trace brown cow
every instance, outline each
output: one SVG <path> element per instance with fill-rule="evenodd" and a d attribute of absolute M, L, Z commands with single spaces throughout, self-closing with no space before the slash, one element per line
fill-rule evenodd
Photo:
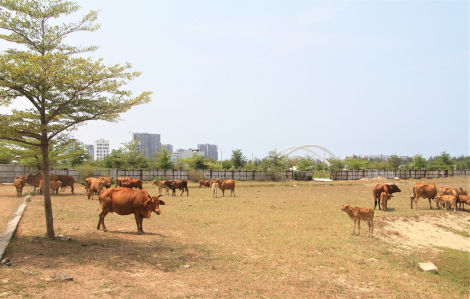
<path fill-rule="evenodd" d="M 181 191 L 182 191 L 181 196 L 182 196 L 185 190 L 187 192 L 187 196 L 189 196 L 189 194 L 186 180 L 173 180 L 169 188 L 172 190 L 172 196 L 176 196 L 175 194 L 175 190 L 178 189 Z"/>
<path fill-rule="evenodd" d="M 115 183 L 116 187 L 120 187 L 122 186 L 122 182 L 125 181 L 127 181 L 132 179 L 134 178 L 128 177 L 117 177 L 115 181 Z"/>
<path fill-rule="evenodd" d="M 127 188 L 133 188 L 142 189 L 142 180 L 140 179 L 129 179 L 131 180 L 127 180 L 121 181 L 121 186 Z"/>
<path fill-rule="evenodd" d="M 211 187 L 211 181 L 209 180 L 200 180 L 199 183 L 200 183 L 199 188 L 202 186 L 209 187 Z"/>
<path fill-rule="evenodd" d="M 389 199 L 391 199 L 393 193 L 400 192 L 402 191 L 394 184 L 376 184 L 373 189 L 374 205 L 374 211 L 377 205 L 378 205 L 380 210 L 381 207 L 380 198 L 382 192 L 386 192 L 389 196 Z"/>
<path fill-rule="evenodd" d="M 89 200 L 91 197 L 92 201 L 94 197 L 95 192 L 96 194 L 97 192 L 98 196 L 103 192 L 103 186 L 104 180 L 100 178 L 92 178 L 89 189 L 88 188 L 87 195 Z"/>
<path fill-rule="evenodd" d="M 152 183 L 154 185 L 159 188 L 159 194 L 162 194 L 162 189 L 165 188 L 166 190 L 166 195 L 170 194 L 169 193 L 169 186 L 165 185 L 164 182 L 164 181 L 153 180 Z"/>
<path fill-rule="evenodd" d="M 33 175 L 30 172 L 25 179 L 25 182 L 31 186 L 33 186 L 35 191 L 36 191 L 36 188 L 40 187 L 40 181 L 43 180 L 43 176 L 39 174 Z M 56 175 L 49 175 L 50 181 L 56 181 L 58 180 Z M 39 193 L 41 194 L 41 192 L 39 189 Z"/>
<path fill-rule="evenodd" d="M 60 181 L 50 181 L 49 185 L 50 185 L 51 194 L 55 194 L 54 193 L 58 194 L 59 190 L 59 189 L 62 185 L 62 182 Z M 41 180 L 39 186 L 40 184 L 39 188 L 40 194 L 42 194 L 44 187 L 44 182 L 45 181 Z"/>
<path fill-rule="evenodd" d="M 67 175 L 56 175 L 57 179 L 55 180 L 59 180 L 62 182 L 62 186 L 65 187 L 69 186 L 71 189 L 72 194 L 74 194 L 74 180 L 73 176 Z"/>
<path fill-rule="evenodd" d="M 452 195 L 456 197 L 457 199 L 457 203 L 459 203 L 460 202 L 458 198 L 458 197 L 460 193 L 459 189 L 455 188 L 444 187 L 440 187 L 438 193 L 439 196 L 444 195 Z M 444 205 L 447 210 L 447 202 L 444 202 Z M 437 201 L 436 204 L 436 208 L 439 208 L 438 203 Z M 438 202 L 442 202 L 442 199 L 441 201 Z"/>
<path fill-rule="evenodd" d="M 25 185 L 25 180 L 23 176 L 21 174 L 20 176 L 15 178 L 14 183 L 13 183 L 17 191 L 17 195 L 18 197 L 22 196 L 22 191 Z"/>
<path fill-rule="evenodd" d="M 470 197 L 466 195 L 462 194 L 459 195 L 459 200 L 461 204 L 461 209 L 465 211 L 464 206 L 465 204 L 470 205 Z"/>
<path fill-rule="evenodd" d="M 417 210 L 418 208 L 417 202 L 420 197 L 425 198 L 429 200 L 430 209 L 432 209 L 431 203 L 431 199 L 434 199 L 437 195 L 437 190 L 435 184 L 435 183 L 428 184 L 424 183 L 416 183 L 413 187 L 413 196 L 409 198 L 411 198 L 411 209 L 413 209 L 413 200 L 414 200 L 416 207 Z"/>
<path fill-rule="evenodd" d="M 390 195 L 386 192 L 382 192 L 380 195 L 380 201 L 382 206 L 382 210 L 385 211 L 387 210 L 387 201 L 390 199 L 391 195 Z"/>
<path fill-rule="evenodd" d="M 366 208 L 356 207 L 352 208 L 349 204 L 343 206 L 341 210 L 347 213 L 350 218 L 354 221 L 354 229 L 352 234 L 354 235 L 355 231 L 356 224 L 356 220 L 358 223 L 358 227 L 359 231 L 358 235 L 360 235 L 360 221 L 363 220 L 368 222 L 369 228 L 369 236 L 372 236 L 373 232 L 374 225 L 373 222 L 374 214 L 374 210 L 370 208 Z"/>
<path fill-rule="evenodd" d="M 110 188 L 112 184 L 112 179 L 114 178 L 110 177 L 103 177 L 99 176 L 96 178 L 102 179 L 103 183 L 103 188 L 107 188 L 106 189 Z"/>
<path fill-rule="evenodd" d="M 230 197 L 231 197 L 233 192 L 235 198 L 236 194 L 235 196 L 235 181 L 231 179 L 227 180 L 219 180 L 217 177 L 216 182 L 218 185 L 219 189 L 222 190 L 223 194 L 223 198 L 225 190 L 231 190 L 231 192 Z"/>
<path fill-rule="evenodd" d="M 165 203 L 158 198 L 163 195 L 155 196 L 150 196 L 147 190 L 143 189 L 141 190 L 137 190 L 126 188 L 110 188 L 102 192 L 99 198 L 102 211 L 99 216 L 99 220 L 97 228 L 99 230 L 102 223 L 105 233 L 107 230 L 104 221 L 105 216 L 110 212 L 115 212 L 120 215 L 127 215 L 134 214 L 137 226 L 138 233 L 140 234 L 144 233 L 142 225 L 143 218 L 150 218 L 151 212 L 155 212 L 159 216 L 161 212 L 159 208 L 160 205 L 165 205 Z"/>
<path fill-rule="evenodd" d="M 454 207 L 454 213 L 456 212 L 457 202 L 457 197 L 453 195 L 442 195 L 438 196 L 434 196 L 436 197 L 434 199 L 436 203 L 436 207 L 439 208 L 439 204 L 442 203 L 446 204 L 445 205 L 445 209 L 447 210 L 449 206 Z"/>

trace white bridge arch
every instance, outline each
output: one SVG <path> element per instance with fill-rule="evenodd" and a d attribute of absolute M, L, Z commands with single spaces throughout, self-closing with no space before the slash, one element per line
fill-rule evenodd
<path fill-rule="evenodd" d="M 338 159 L 332 152 L 325 148 L 321 146 L 313 144 L 307 144 L 305 145 L 297 146 L 299 145 L 291 146 L 287 147 L 279 151 L 278 154 L 281 154 L 287 156 L 294 152 L 298 150 L 305 150 L 313 154 L 322 160 L 324 159 L 324 156 L 322 156 L 315 151 L 310 148 L 317 148 L 322 150 L 327 153 L 330 157 L 331 158 Z M 326 161 L 324 161 L 328 164 L 330 163 Z"/>

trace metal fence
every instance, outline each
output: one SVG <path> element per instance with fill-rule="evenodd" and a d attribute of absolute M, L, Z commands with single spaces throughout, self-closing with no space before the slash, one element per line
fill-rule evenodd
<path fill-rule="evenodd" d="M 189 180 L 189 171 L 185 170 L 169 169 L 139 169 L 135 170 L 123 169 L 94 169 L 95 176 L 110 176 L 114 178 L 119 177 L 132 177 L 146 181 L 150 181 L 156 178 L 163 178 L 171 180 L 181 180 L 179 179 Z M 291 180 L 293 177 L 293 171 L 287 171 L 266 172 L 262 171 L 248 171 L 242 170 L 238 171 L 218 170 L 197 170 L 199 178 L 214 180 L 217 178 L 222 179 L 231 179 L 243 181 L 254 180 L 271 180 L 274 178 L 281 180 Z M 30 173 L 34 174 L 38 173 L 33 168 L 20 165 L 10 165 L 2 164 L 0 167 L 0 183 L 12 183 L 15 177 L 22 175 L 25 177 Z M 86 178 L 81 176 L 79 170 L 75 169 L 59 168 L 50 168 L 50 174 L 61 175 L 69 175 L 74 177 L 75 181 L 83 180 Z"/>
<path fill-rule="evenodd" d="M 368 178 L 383 177 L 387 179 L 393 179 L 396 177 L 402 179 L 419 179 L 426 178 L 431 179 L 435 178 L 459 176 L 470 176 L 470 170 L 347 170 L 343 171 L 332 171 L 330 174 L 330 178 L 333 180 L 358 180 L 364 178 Z"/>

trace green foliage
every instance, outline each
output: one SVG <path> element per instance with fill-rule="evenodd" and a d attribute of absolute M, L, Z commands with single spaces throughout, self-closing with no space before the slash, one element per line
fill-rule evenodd
<path fill-rule="evenodd" d="M 232 151 L 232 155 L 230 161 L 231 159 L 234 168 L 237 169 L 242 169 L 247 163 L 247 158 L 243 156 L 242 151 L 239 149 Z"/>
<path fill-rule="evenodd" d="M 449 154 L 445 151 L 441 153 L 441 155 L 434 158 L 429 159 L 427 164 L 427 168 L 431 170 L 453 170 L 454 168 L 454 163 L 451 159 L 450 154 Z"/>
<path fill-rule="evenodd" d="M 390 156 L 388 162 L 388 168 L 391 170 L 395 170 L 399 169 L 400 163 L 401 162 L 399 156 L 395 154 L 394 154 Z"/>
<path fill-rule="evenodd" d="M 351 158 L 352 159 L 347 159 L 343 162 L 346 164 L 348 170 L 353 170 L 366 169 L 367 167 L 368 162 L 366 160 Z"/>
<path fill-rule="evenodd" d="M 426 167 L 426 159 L 420 154 L 416 154 L 413 158 L 412 163 L 413 169 L 419 170 L 427 168 Z"/>
<path fill-rule="evenodd" d="M 297 164 L 297 170 L 302 171 L 310 171 L 314 169 L 315 163 L 314 159 L 310 156 L 308 155 L 305 157 L 300 159 Z"/>
<path fill-rule="evenodd" d="M 275 151 L 271 151 L 269 152 L 268 153 L 268 157 L 266 157 L 262 160 L 261 165 L 262 168 L 267 171 L 283 170 L 287 170 L 288 168 L 286 161 L 284 156 L 280 154 Z"/>
<path fill-rule="evenodd" d="M 95 170 L 92 166 L 88 165 L 82 165 L 84 166 L 80 166 L 77 168 L 79 173 L 80 178 L 84 179 L 83 180 L 90 177 L 95 177 Z"/>
<path fill-rule="evenodd" d="M 222 162 L 222 169 L 227 170 L 228 170 L 232 169 L 233 165 L 232 161 L 230 160 L 225 160 L 223 161 Z"/>
<path fill-rule="evenodd" d="M 333 171 L 338 171 L 344 169 L 345 164 L 344 163 L 343 161 L 339 159 L 329 158 L 328 161 L 330 164 L 330 169 Z"/>
<path fill-rule="evenodd" d="M 190 157 L 183 158 L 179 158 L 177 164 L 176 162 L 176 167 L 179 169 L 207 169 L 208 167 L 206 164 L 206 157 L 203 155 L 199 155 L 196 153 L 192 153 L 194 154 Z"/>
<path fill-rule="evenodd" d="M 161 151 L 156 153 L 155 156 L 156 158 L 155 165 L 157 169 L 173 169 L 174 167 L 174 163 L 171 159 L 171 153 L 166 149 L 162 149 Z"/>

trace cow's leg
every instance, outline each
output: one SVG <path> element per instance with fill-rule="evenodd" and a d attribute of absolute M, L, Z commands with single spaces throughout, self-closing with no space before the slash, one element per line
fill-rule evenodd
<path fill-rule="evenodd" d="M 353 220 L 354 222 L 354 226 L 352 235 L 356 234 L 355 233 L 356 221 L 357 220 Z"/>
<path fill-rule="evenodd" d="M 105 226 L 104 220 L 105 216 L 110 212 L 106 209 L 107 210 L 103 209 L 99 216 L 99 220 L 97 228 L 98 231 L 100 228 L 101 223 L 103 227 L 103 231 L 106 232 L 107 232 L 107 230 Z"/>
<path fill-rule="evenodd" d="M 140 214 L 135 213 L 135 217 L 138 233 L 138 234 L 142 234 L 144 233 L 142 228 L 143 216 L 142 218 Z"/>
<path fill-rule="evenodd" d="M 74 193 L 74 187 L 72 183 L 71 188 L 72 196 Z"/>
<path fill-rule="evenodd" d="M 184 186 L 182 189 L 182 192 L 180 196 L 182 196 L 185 190 Z"/>
<path fill-rule="evenodd" d="M 358 219 L 358 235 L 360 235 L 360 219 Z"/>
<path fill-rule="evenodd" d="M 432 209 L 431 200 L 431 198 L 428 198 L 429 203 L 430 207 L 430 209 Z"/>

